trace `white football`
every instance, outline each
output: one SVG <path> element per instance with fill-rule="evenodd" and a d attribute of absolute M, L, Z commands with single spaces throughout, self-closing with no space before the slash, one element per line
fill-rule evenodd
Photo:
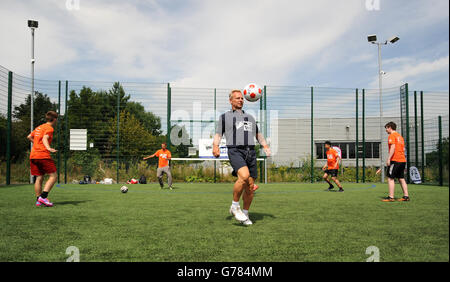
<path fill-rule="evenodd" d="M 122 186 L 120 189 L 121 192 L 123 193 L 127 193 L 128 189 L 128 187 L 126 186 Z"/>
<path fill-rule="evenodd" d="M 243 91 L 244 97 L 247 101 L 254 102 L 258 101 L 261 97 L 262 93 L 262 88 L 258 86 L 258 85 L 254 83 L 250 83 L 245 87 Z"/>

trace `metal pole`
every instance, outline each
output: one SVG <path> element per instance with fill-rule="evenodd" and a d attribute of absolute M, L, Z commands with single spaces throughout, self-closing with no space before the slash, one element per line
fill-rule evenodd
<path fill-rule="evenodd" d="M 407 173 L 406 174 L 406 179 L 407 183 L 409 183 L 410 177 L 409 171 L 410 165 L 410 158 L 411 154 L 410 143 L 410 126 L 409 107 L 409 96 L 408 83 L 406 83 L 405 86 L 406 95 L 405 99 L 406 109 L 406 156 L 407 160 L 406 169 Z"/>
<path fill-rule="evenodd" d="M 364 184 L 365 182 L 365 168 L 366 170 L 365 161 L 366 148 L 365 133 L 365 89 L 363 89 L 362 92 L 362 134 L 363 150 L 363 154 L 362 163 L 363 161 L 362 168 L 362 180 Z"/>
<path fill-rule="evenodd" d="M 166 139 L 167 147 L 170 151 L 171 146 L 170 145 L 170 140 L 171 122 L 171 92 L 170 83 L 168 83 L 167 86 L 167 132 Z"/>
<path fill-rule="evenodd" d="M 67 160 L 68 142 L 68 138 L 69 126 L 68 121 L 69 117 L 68 110 L 68 82 L 66 79 L 65 84 L 65 111 L 64 115 L 65 123 L 65 132 L 64 151 L 64 170 L 65 168 L 64 177 L 64 183 L 67 184 Z"/>
<path fill-rule="evenodd" d="M 424 141 L 424 117 L 423 98 L 423 91 L 421 91 L 420 94 L 421 115 L 421 164 L 422 182 L 426 181 L 425 180 L 425 173 L 424 175 L 425 167 L 425 160 Z"/>
<path fill-rule="evenodd" d="M 61 122 L 58 122 L 57 127 L 57 131 L 58 141 L 57 145 L 58 149 L 57 156 L 58 160 L 57 171 L 57 181 L 59 185 L 60 183 L 60 179 L 61 159 L 61 152 L 60 154 L 61 148 Z M 58 81 L 58 117 L 60 117 L 61 113 L 61 81 Z"/>
<path fill-rule="evenodd" d="M 358 118 L 359 120 L 358 105 L 358 88 L 356 88 L 355 96 L 356 100 L 356 121 L 355 119 L 356 125 L 356 165 L 356 183 L 360 182 L 359 181 L 359 139 L 359 131 L 358 133 L 359 127 L 358 129 L 359 125 Z"/>
<path fill-rule="evenodd" d="M 12 92 L 13 74 L 10 70 L 8 73 L 8 95 L 7 122 L 7 131 L 6 158 L 6 185 L 10 185 L 11 169 L 11 142 L 12 120 Z"/>
<path fill-rule="evenodd" d="M 380 114 L 379 124 L 380 132 L 380 145 L 379 152 L 380 158 L 381 178 L 381 182 L 384 183 L 385 175 L 384 167 L 383 154 L 382 138 L 383 134 L 383 116 L 382 95 L 382 67 L 381 48 L 381 44 L 383 43 L 377 43 L 378 47 L 378 61 L 379 69 L 378 67 L 379 83 L 379 94 Z"/>
<path fill-rule="evenodd" d="M 439 164 L 439 186 L 443 186 L 443 158 L 442 139 L 442 117 L 440 116 L 438 116 L 438 120 L 439 136 L 438 144 Z"/>
<path fill-rule="evenodd" d="M 419 164 L 418 161 L 418 154 L 419 156 L 418 149 L 418 129 L 417 125 L 418 123 L 417 112 L 418 112 L 417 105 L 417 94 L 415 90 L 414 93 L 414 123 L 415 137 L 414 142 L 415 140 L 415 164 L 416 168 L 417 168 Z"/>
<path fill-rule="evenodd" d="M 34 65 L 35 61 L 34 52 L 34 28 L 31 28 L 32 41 L 31 42 L 31 85 L 30 106 L 30 131 L 31 133 L 34 129 Z M 33 183 L 33 177 L 30 173 L 30 183 Z M 30 145 L 30 151 L 31 151 L 33 144 L 32 142 Z"/>
<path fill-rule="evenodd" d="M 266 96 L 267 90 L 266 85 L 264 85 L 264 94 L 263 92 L 264 98 L 263 96 L 264 102 L 264 134 L 265 140 L 267 137 L 267 102 L 266 104 L 267 98 L 267 94 Z M 267 155 L 264 159 L 264 183 L 267 184 L 268 182 L 267 173 L 268 175 L 267 168 Z"/>
<path fill-rule="evenodd" d="M 116 182 L 119 183 L 119 171 L 120 153 L 120 86 L 117 90 L 117 136 L 116 143 L 117 141 L 116 148 L 117 152 L 116 153 L 116 160 L 117 164 L 116 177 Z"/>
<path fill-rule="evenodd" d="M 310 100 L 311 98 L 310 104 L 311 102 L 310 109 L 311 113 L 310 120 L 311 118 L 310 125 L 310 154 L 311 158 L 310 163 L 311 168 L 310 177 L 311 178 L 310 181 L 312 184 L 314 181 L 314 159 L 313 155 L 314 151 L 313 145 L 314 147 L 313 130 L 313 87 L 311 87 L 311 95 Z"/>
<path fill-rule="evenodd" d="M 216 88 L 214 88 L 214 120 L 218 120 L 216 118 Z M 214 183 L 216 183 L 217 179 L 217 172 L 216 174 L 217 166 L 217 162 L 218 161 L 214 160 Z M 215 124 L 215 125 L 217 129 L 217 121 Z M 192 131 L 192 127 L 191 125 L 191 129 Z M 192 138 L 192 135 L 191 136 Z"/>

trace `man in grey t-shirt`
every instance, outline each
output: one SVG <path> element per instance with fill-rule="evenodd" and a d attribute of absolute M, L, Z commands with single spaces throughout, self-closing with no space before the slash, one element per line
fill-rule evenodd
<path fill-rule="evenodd" d="M 267 156 L 270 156 L 270 150 L 262 134 L 260 133 L 254 117 L 248 114 L 242 109 L 244 102 L 243 96 L 241 90 L 232 90 L 229 96 L 229 99 L 232 109 L 220 116 L 213 144 L 213 154 L 217 159 L 220 155 L 219 143 L 223 135 L 225 136 L 229 159 L 233 170 L 233 175 L 239 177 L 234 185 L 232 206 L 230 208 L 230 213 L 239 221 L 246 225 L 251 225 L 252 223 L 247 214 L 253 199 L 255 187 L 257 187 L 254 182 L 257 177 L 257 171 L 255 145 L 255 138 L 262 145 Z M 239 200 L 243 192 L 243 212 L 240 208 Z"/>

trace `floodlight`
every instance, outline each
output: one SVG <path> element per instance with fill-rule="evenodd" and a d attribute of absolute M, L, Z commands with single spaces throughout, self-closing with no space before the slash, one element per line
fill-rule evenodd
<path fill-rule="evenodd" d="M 397 36 L 393 36 L 393 37 L 389 39 L 389 42 L 393 44 L 393 43 L 397 42 L 400 38 Z"/>
<path fill-rule="evenodd" d="M 377 41 L 377 37 L 374 33 L 373 35 L 369 35 L 367 38 L 369 42 L 376 42 Z"/>
<path fill-rule="evenodd" d="M 28 20 L 28 27 L 33 28 L 38 28 L 38 21 L 32 20 Z"/>

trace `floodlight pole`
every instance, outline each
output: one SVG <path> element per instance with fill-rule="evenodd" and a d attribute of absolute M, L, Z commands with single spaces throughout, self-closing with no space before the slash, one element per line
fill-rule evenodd
<path fill-rule="evenodd" d="M 30 106 L 30 131 L 31 133 L 34 129 L 34 65 L 35 61 L 34 52 L 34 35 L 35 27 L 30 27 L 31 29 L 31 57 L 31 85 Z M 30 183 L 33 183 L 33 177 L 30 173 Z M 30 145 L 30 151 L 31 151 L 33 144 L 32 142 Z"/>
<path fill-rule="evenodd" d="M 383 115 L 382 94 L 382 62 L 381 49 L 382 45 L 386 45 L 388 41 L 380 43 L 378 42 L 373 44 L 377 44 L 378 48 L 378 64 L 379 86 L 379 94 L 380 116 L 379 122 L 380 134 L 380 146 L 379 150 L 380 160 L 381 178 L 381 182 L 384 183 L 385 175 L 384 165 L 383 154 L 383 145 L 382 147 L 383 141 L 382 143 L 383 137 Z"/>

